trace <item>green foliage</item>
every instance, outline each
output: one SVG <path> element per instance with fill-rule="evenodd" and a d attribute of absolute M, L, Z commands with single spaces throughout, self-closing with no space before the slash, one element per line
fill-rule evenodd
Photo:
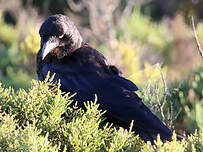
<path fill-rule="evenodd" d="M 132 136 L 133 133 L 122 128 L 118 130 L 107 124 L 102 127 L 100 127 L 102 121 L 101 117 L 104 112 L 98 109 L 98 105 L 94 102 L 88 102 L 85 105 L 87 111 L 77 108 L 77 105 L 73 106 L 69 106 L 72 102 L 70 94 L 64 94 L 59 88 L 61 83 L 55 84 L 51 83 L 52 79 L 53 78 L 47 79 L 43 82 L 33 81 L 31 88 L 26 91 L 24 89 L 20 89 L 16 94 L 12 88 L 5 89 L 1 85 L 0 91 L 1 111 L 5 112 L 13 116 L 13 118 L 18 126 L 16 127 L 19 132 L 23 131 L 28 127 L 23 127 L 33 125 L 39 132 L 35 133 L 39 138 L 43 137 L 50 142 L 54 145 L 61 146 L 61 148 L 68 148 L 73 151 L 96 151 L 94 150 L 112 151 L 126 149 L 136 146 L 131 143 L 136 143 L 140 140 L 136 141 L 137 137 Z M 18 142 L 22 139 L 14 139 Z M 28 146 L 29 148 L 32 146 Z"/>
<path fill-rule="evenodd" d="M 51 142 L 48 139 L 48 134 L 44 136 L 40 135 L 41 134 L 41 130 L 36 128 L 37 127 L 28 123 L 23 129 L 18 126 L 18 124 L 17 119 L 16 121 L 13 114 L 13 116 L 11 115 L 0 113 L 0 120 L 1 118 L 0 125 L 0 151 L 27 151 L 46 152 L 56 152 L 60 149 L 56 146 L 52 146 Z"/>
<path fill-rule="evenodd" d="M 51 77 L 50 79 L 46 79 L 45 82 L 41 82 L 33 81 L 32 84 L 31 88 L 27 91 L 23 89 L 21 89 L 16 93 L 15 94 L 12 88 L 7 89 L 1 88 L 1 108 L 2 110 L 14 115 L 18 118 L 19 123 L 22 125 L 26 125 L 26 123 L 31 121 L 31 122 L 35 121 L 37 127 L 43 130 L 41 131 L 43 132 L 47 132 L 48 130 L 51 132 L 57 128 L 62 119 L 61 114 L 65 113 L 67 105 L 71 103 L 70 97 L 66 94 L 62 93 L 60 89 L 59 90 L 60 85 L 61 84 L 55 85 L 49 82 L 53 79 Z"/>
<path fill-rule="evenodd" d="M 198 36 L 198 37 L 201 44 L 203 44 L 203 22 L 202 24 L 201 22 L 197 24 L 197 30 L 196 28 Z"/>
<path fill-rule="evenodd" d="M 181 108 L 182 110 L 178 119 L 179 124 L 178 125 L 182 124 L 184 126 L 179 126 L 184 128 L 186 127 L 188 131 L 193 132 L 196 128 L 202 129 L 203 127 L 202 117 L 203 107 L 203 81 L 203 64 L 200 64 L 200 67 L 186 80 L 185 80 L 181 83 L 182 82 L 177 82 L 171 86 L 171 90 L 172 94 L 171 95 L 170 100 L 172 100 L 174 104 L 174 111 L 175 111 Z"/>
<path fill-rule="evenodd" d="M 68 123 L 64 125 L 63 133 L 65 137 L 67 143 L 69 143 L 69 146 L 72 151 L 106 151 L 110 152 L 115 151 L 120 151 L 135 148 L 139 145 L 133 145 L 136 143 L 140 142 L 137 137 L 132 136 L 133 133 L 132 133 L 131 129 L 128 131 L 122 128 L 117 129 L 112 127 L 112 125 L 107 124 L 102 127 L 100 126 L 102 121 L 101 117 L 104 112 L 102 112 L 98 109 L 99 105 L 94 102 L 88 102 L 85 104 L 86 110 L 86 112 L 83 111 L 83 114 L 79 117 L 73 117 L 73 119 Z"/>
<path fill-rule="evenodd" d="M 153 22 L 149 19 L 151 18 L 142 14 L 141 13 L 139 7 L 135 8 L 132 14 L 123 21 L 125 26 L 124 27 L 120 26 L 116 29 L 118 29 L 117 32 L 120 40 L 121 39 L 122 39 L 133 42 L 135 39 L 137 44 L 141 43 L 143 47 L 143 45 L 149 48 L 154 51 L 158 51 L 159 53 L 163 53 L 168 50 L 171 46 L 173 42 L 173 38 L 172 37 L 167 30 L 167 28 L 161 24 Z"/>
<path fill-rule="evenodd" d="M 197 152 L 195 151 L 201 152 L 203 149 L 203 130 L 198 133 L 196 129 L 193 135 L 189 135 L 188 138 L 188 142 L 187 151 L 191 151 L 194 152 L 192 151 Z"/>
<path fill-rule="evenodd" d="M 154 65 L 154 66 L 147 62 L 144 63 L 144 68 L 141 68 L 139 62 L 140 56 L 139 47 L 137 47 L 134 45 L 130 43 L 125 43 L 121 41 L 119 44 L 119 48 L 121 55 L 121 59 L 119 63 L 120 64 L 119 67 L 121 67 L 125 76 L 139 86 L 143 86 L 147 83 L 150 83 L 155 84 L 160 78 L 160 66 L 158 65 Z M 167 67 L 163 67 L 162 69 L 164 77 L 166 75 Z"/>
<path fill-rule="evenodd" d="M 109 152 L 120 151 L 141 151 L 145 152 L 152 151 L 197 151 L 202 149 L 203 145 L 203 132 L 197 132 L 193 135 L 188 136 L 188 143 L 184 140 L 180 141 L 176 140 L 176 134 L 174 133 L 173 141 L 164 143 L 158 138 L 153 147 L 149 142 L 145 144 L 138 136 L 134 136 L 132 129 L 133 122 L 132 122 L 128 131 L 122 128 L 117 129 L 110 124 L 105 124 L 102 117 L 103 111 L 99 110 L 99 105 L 95 102 L 85 102 L 85 109 L 78 108 L 76 103 L 72 102 L 70 94 L 64 94 L 59 88 L 61 83 L 54 84 L 51 82 L 53 77 L 49 78 L 47 77 L 45 81 L 41 82 L 33 80 L 31 87 L 28 91 L 21 89 L 15 93 L 11 87 L 7 89 L 0 86 L 0 150 L 3 151 L 105 151 Z"/>
<path fill-rule="evenodd" d="M 202 75 L 203 69 L 203 65 L 200 64 L 199 68 L 191 74 L 192 75 L 183 81 L 177 82 L 170 84 L 168 90 L 167 87 L 168 87 L 161 78 L 161 74 L 155 83 L 148 82 L 147 85 L 141 85 L 139 93 L 146 105 L 163 121 L 171 128 L 175 128 L 178 130 L 182 130 L 184 127 L 184 131 L 192 133 L 197 129 L 201 130 L 203 127 L 202 115 L 203 111 L 203 74 Z M 162 111 L 159 106 L 163 104 Z M 163 74 L 163 78 L 166 79 L 164 75 Z"/>
<path fill-rule="evenodd" d="M 155 140 L 155 145 L 153 146 L 149 143 L 145 144 L 142 150 L 144 152 L 148 151 L 153 152 L 163 152 L 167 151 L 176 152 L 201 152 L 203 147 L 203 133 L 201 130 L 198 134 L 196 130 L 195 133 L 193 135 L 189 135 L 188 137 L 188 141 L 187 141 L 184 139 L 180 141 L 176 139 L 176 134 L 174 133 L 172 138 L 173 138 L 172 142 L 167 142 L 163 144 L 158 135 L 158 138 L 156 142 Z"/>
<path fill-rule="evenodd" d="M 174 110 L 175 104 L 172 98 L 171 97 L 171 92 L 168 88 L 166 80 L 166 75 L 159 65 L 157 65 L 156 68 L 157 71 L 156 71 L 159 75 L 154 83 L 150 82 L 149 82 L 145 85 L 144 86 L 143 84 L 138 93 L 139 93 L 144 103 L 151 109 L 153 113 L 157 116 L 170 128 L 174 128 L 174 122 L 177 118 L 178 117 L 180 112 L 181 112 L 181 108 Z"/>
<path fill-rule="evenodd" d="M 27 54 L 30 55 L 28 54 L 32 55 L 36 55 L 40 48 L 40 37 L 38 33 L 39 28 L 33 28 L 29 29 L 29 30 L 28 34 L 25 39 L 20 45 L 21 50 Z"/>
<path fill-rule="evenodd" d="M 26 65 L 24 61 L 24 55 L 21 50 L 20 52 L 19 46 L 19 42 L 20 36 L 18 27 L 14 26 L 8 25 L 4 22 L 1 13 L 0 14 L 0 74 L 1 80 L 6 86 L 7 87 L 11 86 L 15 89 L 20 88 L 27 88 L 30 84 L 31 79 L 28 70 L 26 70 L 26 66 L 29 69 L 30 64 Z M 26 56 L 26 60 L 30 57 Z"/>
<path fill-rule="evenodd" d="M 16 30 L 15 29 L 13 26 L 7 25 L 8 24 L 4 23 L 3 18 L 1 12 L 0 13 L 0 41 L 6 44 L 7 45 L 13 44 L 12 43 L 17 41 L 18 40 L 19 32 Z"/>

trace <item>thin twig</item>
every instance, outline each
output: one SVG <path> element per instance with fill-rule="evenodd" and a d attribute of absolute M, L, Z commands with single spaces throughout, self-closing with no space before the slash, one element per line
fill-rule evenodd
<path fill-rule="evenodd" d="M 158 66 L 160 73 L 163 84 L 164 88 L 164 96 L 163 101 L 161 107 L 163 110 L 163 106 L 164 107 L 166 103 L 166 99 L 168 94 L 168 90 L 165 78 L 164 77 L 163 72 L 160 65 Z"/>
<path fill-rule="evenodd" d="M 165 118 L 163 108 L 161 103 L 160 102 L 158 95 L 159 93 L 158 84 L 155 84 L 155 91 L 154 91 L 156 99 L 160 112 L 162 119 L 163 122 L 165 122 Z"/>
<path fill-rule="evenodd" d="M 203 51 L 202 51 L 200 43 L 198 38 L 197 35 L 196 29 L 194 23 L 194 19 L 192 15 L 191 22 L 193 31 L 194 37 L 195 40 L 197 45 L 200 56 L 203 58 Z"/>

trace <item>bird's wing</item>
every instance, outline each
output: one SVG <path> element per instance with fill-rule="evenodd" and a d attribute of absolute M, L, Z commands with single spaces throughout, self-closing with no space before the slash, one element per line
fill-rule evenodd
<path fill-rule="evenodd" d="M 95 66 L 89 63 L 85 64 L 80 64 L 76 62 L 65 64 L 61 62 L 46 64 L 42 67 L 42 72 L 45 77 L 49 70 L 51 74 L 55 74 L 55 80 L 60 80 L 61 85 L 61 89 L 66 92 L 77 93 L 77 95 L 73 98 L 82 104 L 82 101 L 93 100 L 96 93 L 98 100 L 99 105 L 100 103 L 100 108 L 107 111 L 107 116 L 111 118 L 114 122 L 126 128 L 129 126 L 131 121 L 134 120 L 135 131 L 145 138 L 145 134 L 154 135 L 160 134 L 163 139 L 169 139 L 171 136 L 171 132 L 151 111 L 144 105 L 142 101 L 135 92 L 137 89 L 136 85 L 130 81 L 118 75 L 113 73 L 112 69 L 106 69 L 101 66 Z M 146 140 L 149 140 L 147 136 Z"/>

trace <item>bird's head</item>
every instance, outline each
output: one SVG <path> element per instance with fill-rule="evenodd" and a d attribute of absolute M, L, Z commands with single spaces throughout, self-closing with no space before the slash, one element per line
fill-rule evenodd
<path fill-rule="evenodd" d="M 41 26 L 39 32 L 41 39 L 41 46 L 40 51 L 41 49 L 40 57 L 41 55 L 42 60 L 44 60 L 46 56 L 50 53 L 55 54 L 59 59 L 68 54 L 72 52 L 80 47 L 82 42 L 82 38 L 79 32 L 72 21 L 71 21 L 69 17 L 61 14 L 51 15 L 48 19 L 47 18 Z"/>

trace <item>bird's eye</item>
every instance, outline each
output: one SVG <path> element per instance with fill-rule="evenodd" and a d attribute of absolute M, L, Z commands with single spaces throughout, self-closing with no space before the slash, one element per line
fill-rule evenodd
<path fill-rule="evenodd" d="M 62 35 L 58 37 L 60 38 L 61 39 L 62 39 L 64 35 Z"/>

